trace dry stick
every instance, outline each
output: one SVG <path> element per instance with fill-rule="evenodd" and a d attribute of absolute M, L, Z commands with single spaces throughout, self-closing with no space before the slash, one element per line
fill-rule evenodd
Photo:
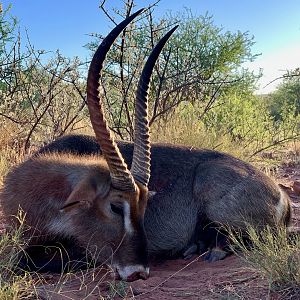
<path fill-rule="evenodd" d="M 38 56 L 36 55 L 33 47 L 30 42 L 29 38 L 27 35 L 27 40 L 30 50 L 36 61 L 40 66 L 43 70 L 62 81 L 73 84 L 80 95 L 85 101 L 85 97 L 82 94 L 77 86 L 76 84 L 75 86 L 75 81 L 73 80 L 68 80 L 60 75 L 48 69 L 42 64 L 40 59 L 39 56 L 41 55 L 40 52 Z M 86 62 L 82 62 L 77 65 L 79 67 L 85 65 L 90 64 L 91 61 L 84 61 Z M 61 74 L 64 75 L 70 71 L 73 70 L 68 66 Z M 70 60 L 68 64 L 68 65 L 70 64 Z"/>
<path fill-rule="evenodd" d="M 9 66 L 13 64 L 19 63 L 25 59 L 29 58 L 31 54 L 32 53 L 30 53 L 25 56 L 17 58 L 18 59 L 13 59 L 13 62 L 8 62 L 10 61 L 6 62 L 2 61 L 0 62 L 0 66 L 1 68 L 7 66 Z M 12 49 L 10 53 L 6 53 L 5 51 L 5 57 L 7 61 L 8 59 L 12 54 L 13 50 L 14 49 Z M 13 47 L 15 47 L 14 45 Z"/>
<path fill-rule="evenodd" d="M 212 107 L 212 106 L 217 99 L 217 94 L 220 90 L 224 83 L 225 82 L 221 82 L 217 87 L 207 104 L 204 109 L 202 113 L 198 119 L 199 120 L 201 120 L 204 116 Z M 228 76 L 226 76 L 225 79 L 226 80 Z"/>
<path fill-rule="evenodd" d="M 251 155 L 249 158 L 251 158 L 261 152 L 265 150 L 273 147 L 277 145 L 279 145 L 285 142 L 290 140 L 294 140 L 300 137 L 300 134 L 296 134 L 296 135 L 285 138 L 275 142 L 256 151 L 252 154 Z"/>
<path fill-rule="evenodd" d="M 37 107 L 37 108 L 34 105 L 31 99 L 30 94 L 28 91 L 28 89 L 25 89 L 26 94 L 33 112 L 36 119 L 38 119 L 37 109 L 38 109 L 42 105 L 42 101 Z M 56 84 L 53 87 L 52 84 L 54 80 L 54 76 L 53 74 L 50 80 L 50 86 L 48 90 L 48 91 L 53 88 Z M 36 61 L 33 63 L 36 64 L 39 60 L 39 56 L 35 57 Z M 59 65 L 59 63 L 58 61 L 56 67 L 55 65 L 55 69 L 56 71 Z M 41 91 L 42 89 L 41 86 L 37 86 L 40 88 Z M 42 90 L 41 92 L 42 95 Z M 28 74 L 29 76 L 29 73 Z"/>
<path fill-rule="evenodd" d="M 127 132 L 128 136 L 130 136 L 130 132 L 126 126 L 122 126 L 118 125 L 117 128 L 116 128 L 109 126 L 110 130 L 114 132 L 115 134 L 120 136 L 121 140 L 124 140 L 123 135 L 122 135 L 120 130 L 122 129 Z"/>
<path fill-rule="evenodd" d="M 149 10 L 148 19 L 149 19 L 150 33 L 150 38 L 151 48 L 153 49 L 155 45 L 154 44 L 154 26 L 153 21 L 152 12 L 153 11 Z"/>
<path fill-rule="evenodd" d="M 159 79 L 159 84 L 158 89 L 156 94 L 156 98 L 154 104 L 153 112 L 152 117 L 150 121 L 150 124 L 152 124 L 152 118 L 153 120 L 156 118 L 159 101 L 160 96 L 162 91 L 162 87 L 165 77 L 165 76 L 169 62 L 171 53 L 171 49 L 170 47 L 167 55 L 166 60 L 163 71 L 161 76 L 159 75 L 159 71 L 157 67 L 157 72 Z"/>
<path fill-rule="evenodd" d="M 126 32 L 124 29 L 123 33 L 122 40 L 120 47 L 121 54 L 119 63 L 120 63 L 121 76 L 120 77 L 122 84 L 123 98 L 117 124 L 115 123 L 116 128 L 112 130 L 118 134 L 118 135 L 122 137 L 121 129 L 122 127 L 120 126 L 122 113 L 124 108 L 126 115 L 128 123 L 129 129 L 125 128 L 129 134 L 132 139 L 133 129 L 132 120 L 130 115 L 130 111 L 128 105 L 128 100 L 129 89 L 132 82 L 137 69 L 136 67 L 126 87 L 125 86 L 125 81 L 123 71 L 125 44 L 125 36 Z M 105 0 L 101 3 L 100 7 L 108 18 L 115 23 L 113 18 L 104 7 L 106 1 Z M 130 15 L 134 2 L 133 0 L 128 0 L 126 4 L 127 8 L 126 16 Z M 151 16 L 151 8 L 157 5 L 161 0 L 157 0 L 157 1 L 149 5 L 148 10 L 149 13 L 146 16 L 146 17 Z M 151 28 L 151 33 L 156 31 L 152 28 Z M 109 106 L 109 102 L 107 99 L 107 103 Z M 145 17 L 141 17 L 141 19 L 145 18 Z"/>
<path fill-rule="evenodd" d="M 128 122 L 129 128 L 130 126 L 129 135 L 132 137 L 133 130 L 132 123 L 128 106 L 127 99 L 128 92 L 128 88 L 125 88 L 124 69 L 124 50 L 125 46 L 126 29 L 124 29 L 122 33 L 120 49 L 120 57 L 119 61 L 120 67 L 120 78 L 122 86 L 123 97 L 123 101 L 122 101 L 119 115 L 117 124 L 114 122 L 116 129 L 113 131 L 116 132 L 122 139 L 123 137 L 120 126 L 123 109 L 124 106 Z M 116 25 L 115 21 L 104 7 L 106 0 L 104 0 L 100 5 L 99 7 L 103 10 L 104 14 Z M 128 0 L 126 4 L 127 9 L 125 18 L 126 16 L 127 18 L 130 14 L 133 6 L 133 1 L 129 0 Z M 108 99 L 106 91 L 105 92 L 105 96 L 108 107 L 110 107 L 110 103 Z M 108 110 L 109 112 L 112 117 L 112 115 L 111 111 L 109 108 Z"/>
<path fill-rule="evenodd" d="M 129 109 L 128 108 L 127 98 L 124 100 L 126 104 L 126 112 L 128 111 L 127 115 L 128 125 L 129 126 L 125 127 L 127 132 L 132 140 L 133 140 L 134 134 L 134 130 L 132 122 L 132 118 L 131 118 Z M 138 65 L 136 65 L 133 71 L 132 71 L 126 88 L 125 95 L 129 96 L 130 88 L 131 86 L 134 78 L 136 78 L 136 76 L 138 69 Z M 117 125 L 121 130 L 122 126 L 120 126 L 120 121 Z M 138 58 L 137 61 L 140 61 Z M 145 59 L 141 60 L 142 61 Z"/>
<path fill-rule="evenodd" d="M 83 101 L 81 105 L 74 116 L 71 119 L 67 124 L 67 120 L 66 119 L 66 123 L 60 133 L 59 136 L 62 136 L 67 130 L 71 125 L 73 127 L 75 124 L 75 120 L 79 117 L 79 113 L 83 110 L 86 105 L 86 101 L 85 97 L 84 97 L 79 89 L 75 83 L 73 85 L 82 99 L 83 99 Z"/>
<path fill-rule="evenodd" d="M 166 80 L 173 79 L 175 77 L 179 77 L 180 75 L 184 75 L 189 71 L 195 70 L 199 68 L 198 66 L 191 66 L 187 68 L 186 68 L 183 70 L 179 70 L 178 65 L 179 65 L 178 60 L 179 56 L 178 51 L 178 49 L 176 49 L 177 53 L 176 54 L 176 59 L 177 63 L 176 72 L 173 72 L 176 74 L 170 74 L 170 76 L 166 76 L 165 79 Z M 199 78 L 198 80 L 200 81 Z M 202 81 L 202 78 L 201 79 Z"/>
<path fill-rule="evenodd" d="M 176 97 L 177 97 L 181 89 L 185 88 L 192 85 L 200 82 L 200 80 L 198 79 L 196 79 L 189 82 L 186 82 L 178 86 L 167 92 L 166 96 L 164 97 L 164 101 L 166 101 L 169 96 L 173 93 L 175 92 L 177 93 Z M 152 116 L 151 120 L 150 121 L 150 125 L 154 122 L 157 117 L 165 113 L 169 110 L 173 108 L 181 102 L 182 101 L 181 99 L 170 105 L 171 106 L 166 107 L 155 116 Z M 221 84 L 225 84 L 234 83 L 239 81 L 242 79 L 233 79 L 235 80 L 221 81 L 214 81 L 204 83 L 207 85 Z M 175 96 L 174 99 L 176 99 Z"/>
<path fill-rule="evenodd" d="M 64 75 L 70 71 L 70 68 L 68 67 L 63 70 L 60 75 L 57 75 L 55 71 L 51 72 L 51 71 L 44 67 L 39 58 L 39 54 L 37 57 L 35 54 L 33 50 L 34 50 L 30 42 L 28 35 L 27 34 L 27 38 L 30 49 L 34 56 L 37 63 L 47 72 L 52 76 L 49 84 L 49 88 L 46 94 L 46 96 L 51 94 L 52 89 L 61 81 L 72 83 L 81 97 L 82 98 L 84 99 L 84 97 L 77 86 L 74 81 L 69 81 L 64 79 L 63 76 Z M 61 91 L 56 94 L 57 95 L 51 96 L 50 95 L 49 99 L 48 103 L 43 111 L 40 116 L 37 116 L 36 112 L 31 100 L 29 99 L 29 100 L 32 105 L 32 107 L 36 116 L 36 121 L 30 131 L 26 139 L 24 147 L 24 150 L 26 150 L 28 146 L 29 141 L 33 132 L 39 123 L 42 118 L 45 114 L 49 108 L 52 102 L 52 101 Z M 78 113 L 84 108 L 83 104 L 78 111 L 76 116 L 74 117 L 74 121 L 78 115 Z M 57 61 L 57 63 L 55 67 L 55 70 L 57 70 L 61 62 Z M 59 79 L 55 82 L 55 78 Z M 70 123 L 68 127 L 71 125 Z"/>
<path fill-rule="evenodd" d="M 124 129 L 130 136 L 130 133 L 127 127 L 124 127 L 119 124 L 116 124 L 114 121 L 113 114 L 111 110 L 109 109 L 107 110 L 110 116 L 110 117 L 114 124 L 114 126 L 109 126 L 110 130 L 114 132 L 117 136 L 118 134 L 122 140 L 124 139 L 122 134 L 121 129 Z M 106 90 L 103 84 L 102 83 L 102 87 L 105 99 L 106 99 L 106 106 L 109 107 L 110 107 L 110 104 L 108 99 Z M 116 102 L 118 101 L 115 101 L 112 105 Z"/>
<path fill-rule="evenodd" d="M 182 101 L 181 97 L 180 99 L 176 101 L 156 114 L 156 116 L 151 118 L 150 123 L 149 121 L 149 126 L 151 126 L 156 119 L 162 115 L 163 115 L 178 105 L 179 105 L 180 101 L 181 103 Z M 180 90 L 178 90 L 177 89 L 176 94 L 174 98 L 175 99 L 177 98 L 180 92 Z M 164 98 L 165 100 L 170 96 L 168 95 L 165 97 Z"/>
<path fill-rule="evenodd" d="M 182 89 L 193 84 L 198 81 L 193 81 L 191 82 L 187 82 L 181 85 L 176 87 L 173 89 L 167 92 L 165 96 L 163 97 L 161 101 L 165 104 L 163 104 L 163 109 L 159 112 L 152 116 L 149 123 L 150 125 L 160 116 L 164 114 L 175 107 L 176 106 L 182 101 L 181 96 L 180 99 L 176 101 Z M 177 94 L 173 97 L 174 101 L 173 103 L 166 107 L 167 99 L 172 95 L 170 94 L 175 93 Z"/>
<path fill-rule="evenodd" d="M 164 67 L 162 73 L 162 75 L 160 75 L 159 70 L 159 65 L 157 64 L 155 68 L 155 70 L 159 79 L 159 85 L 156 93 L 156 97 L 154 103 L 153 111 L 151 120 L 150 120 L 149 124 L 153 124 L 154 119 L 156 119 L 157 111 L 159 105 L 159 101 L 162 91 L 162 87 L 163 83 L 166 79 L 165 75 L 170 61 L 170 57 L 172 52 L 172 50 L 170 46 L 167 55 L 164 55 L 165 63 L 164 62 Z M 154 30 L 152 15 L 150 11 L 149 17 L 149 21 L 151 29 L 151 43 L 154 44 L 153 37 L 153 33 L 157 31 L 161 31 L 163 28 L 157 29 L 159 30 Z"/>
<path fill-rule="evenodd" d="M 99 7 L 103 12 L 109 19 L 112 23 L 113 22 L 114 25 L 118 25 L 117 24 L 107 11 L 104 7 L 106 0 L 103 0 Z"/>
<path fill-rule="evenodd" d="M 69 122 L 64 125 L 64 129 L 62 129 L 60 134 L 58 135 L 61 136 L 67 131 L 67 130 L 72 124 L 73 126 L 73 124 L 78 117 L 79 112 L 81 112 L 85 106 L 85 104 L 87 103 L 83 102 L 80 107 L 77 111 L 77 114 L 74 116 L 73 117 Z"/>
<path fill-rule="evenodd" d="M 280 79 L 284 79 L 294 77 L 300 77 L 300 73 L 298 74 L 286 74 L 282 76 L 278 77 L 274 79 L 268 83 L 262 88 L 264 88 L 276 81 Z"/>
<path fill-rule="evenodd" d="M 158 0 L 153 3 L 154 4 L 149 4 L 148 8 L 146 9 L 150 11 L 152 7 L 153 9 L 154 6 L 158 6 L 156 5 L 162 0 Z"/>
<path fill-rule="evenodd" d="M 72 84 L 78 93 L 79 95 L 82 99 L 85 105 L 86 103 L 87 105 L 86 98 L 82 93 L 82 92 L 77 85 L 73 79 L 70 83 L 72 83 Z"/>
<path fill-rule="evenodd" d="M 128 96 L 127 91 L 129 90 L 125 88 L 124 69 L 124 59 L 125 43 L 126 33 L 126 29 L 124 29 L 122 35 L 121 50 L 120 65 L 121 75 L 121 79 L 123 95 L 123 101 L 125 109 L 127 119 L 131 138 L 133 137 L 133 133 L 134 131 L 129 109 L 128 104 Z M 127 18 L 130 16 L 133 5 L 133 1 L 129 0 L 128 0 L 127 4 L 127 8 L 126 17 Z M 121 111 L 120 114 L 119 123 L 120 125 L 121 117 Z"/>
<path fill-rule="evenodd" d="M 112 110 L 110 108 L 110 104 L 107 93 L 105 86 L 103 83 L 104 82 L 101 82 L 102 92 L 103 96 L 105 99 L 106 105 L 104 106 L 108 107 L 107 111 L 109 115 L 110 120 L 111 120 L 114 125 L 116 124 L 114 120 L 114 116 Z M 114 132 L 115 133 L 120 135 L 120 138 L 123 139 L 123 137 L 121 133 L 119 134 L 119 132 L 115 130 L 113 130 Z M 103 78 L 99 79 L 102 81 L 103 80 Z M 111 105 L 114 105 L 114 103 L 111 103 Z M 116 125 L 115 128 L 116 126 L 118 130 L 118 128 Z"/>
<path fill-rule="evenodd" d="M 28 148 L 29 142 L 32 135 L 35 129 L 40 123 L 41 120 L 44 116 L 48 110 L 54 98 L 58 95 L 64 90 L 62 89 L 55 94 L 52 94 L 52 88 L 51 84 L 47 92 L 46 96 L 49 96 L 49 98 L 48 102 L 38 118 L 37 118 L 27 136 L 24 146 L 25 153 Z M 54 87 L 56 85 L 55 83 Z"/>
<path fill-rule="evenodd" d="M 199 255 L 194 259 L 183 267 L 168 277 L 156 286 L 151 289 L 150 290 L 135 296 L 136 298 L 147 294 L 152 292 L 161 286 L 169 280 L 175 276 L 179 273 L 187 268 L 192 264 L 199 260 L 199 259 L 204 256 L 209 252 L 207 251 Z M 135 297 L 131 298 L 134 299 L 134 298 Z"/>
<path fill-rule="evenodd" d="M 14 123 L 23 125 L 28 123 L 26 122 L 28 121 L 19 121 L 5 114 L 0 112 L 0 116 L 1 116 L 13 122 Z"/>

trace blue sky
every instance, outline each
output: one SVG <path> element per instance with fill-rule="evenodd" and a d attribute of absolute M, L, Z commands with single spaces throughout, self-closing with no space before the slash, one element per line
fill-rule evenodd
<path fill-rule="evenodd" d="M 169 11 L 178 12 L 186 7 L 191 9 L 194 14 L 203 14 L 207 12 L 214 17 L 215 24 L 223 26 L 224 30 L 237 31 L 249 31 L 255 38 L 256 43 L 253 48 L 253 53 L 263 53 L 254 63 L 246 65 L 251 69 L 258 71 L 260 67 L 264 69 L 265 76 L 262 80 L 261 87 L 274 78 L 282 74 L 284 70 L 300 66 L 300 0 L 294 0 L 279 1 L 273 0 L 187 0 L 183 1 L 175 0 L 161 0 L 154 12 L 157 18 Z M 83 46 L 92 39 L 87 34 L 94 32 L 106 34 L 112 26 L 98 7 L 100 0 L 81 1 L 77 0 L 39 0 L 0 0 L 5 8 L 11 2 L 12 7 L 11 13 L 17 17 L 20 23 L 21 29 L 27 29 L 32 44 L 38 49 L 53 50 L 60 49 L 65 56 L 75 56 L 86 57 L 90 54 Z M 136 9 L 147 6 L 155 1 L 142 0 L 136 0 Z M 121 5 L 122 0 L 107 0 L 107 8 L 111 10 L 111 7 Z M 266 92 L 273 89 L 274 85 L 259 91 Z"/>

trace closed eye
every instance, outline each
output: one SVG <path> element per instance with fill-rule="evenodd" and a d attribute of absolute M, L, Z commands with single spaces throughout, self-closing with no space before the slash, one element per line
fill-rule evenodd
<path fill-rule="evenodd" d="M 111 204 L 113 203 L 110 204 L 112 212 L 123 217 L 124 217 L 123 205 L 121 204 Z"/>

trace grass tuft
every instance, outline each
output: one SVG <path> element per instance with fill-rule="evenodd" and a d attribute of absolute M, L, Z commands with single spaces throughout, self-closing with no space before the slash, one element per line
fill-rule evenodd
<path fill-rule="evenodd" d="M 18 263 L 20 253 L 26 245 L 26 243 L 22 237 L 25 230 L 24 220 L 25 216 L 21 210 L 17 217 L 21 226 L 12 230 L 8 229 L 2 234 L 0 241 L 0 300 L 5 299 L 9 300 L 20 299 L 36 299 L 37 297 L 34 287 L 36 283 L 31 274 L 25 272 L 22 276 L 15 273 L 15 267 Z"/>
<path fill-rule="evenodd" d="M 257 230 L 249 226 L 247 232 L 251 242 L 251 246 L 242 239 L 240 234 L 236 234 L 229 230 L 229 234 L 233 244 L 233 251 L 243 258 L 251 266 L 259 272 L 262 276 L 268 280 L 271 291 L 275 291 L 284 294 L 285 299 L 300 299 L 300 236 L 297 234 L 292 234 L 287 232 L 286 228 L 279 228 L 276 232 L 272 229 L 268 227 L 260 231 Z"/>

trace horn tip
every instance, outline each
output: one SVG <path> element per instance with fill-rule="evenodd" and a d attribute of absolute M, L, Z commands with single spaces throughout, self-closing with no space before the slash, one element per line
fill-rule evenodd
<path fill-rule="evenodd" d="M 178 25 L 174 26 L 169 32 L 171 34 L 179 27 L 179 23 Z"/>
<path fill-rule="evenodd" d="M 133 16 L 136 16 L 143 12 L 145 9 L 146 8 L 142 8 L 140 9 L 133 14 Z"/>

